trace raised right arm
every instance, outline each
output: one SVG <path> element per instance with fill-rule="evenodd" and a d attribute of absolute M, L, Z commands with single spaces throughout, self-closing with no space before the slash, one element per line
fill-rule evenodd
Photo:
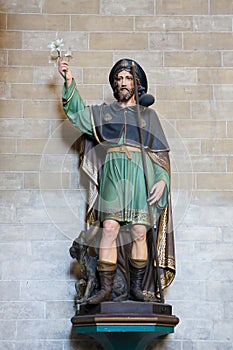
<path fill-rule="evenodd" d="M 90 108 L 86 106 L 81 97 L 77 89 L 76 83 L 69 68 L 69 63 L 62 59 L 61 57 L 58 62 L 58 70 L 62 77 L 66 80 L 63 87 L 62 94 L 63 109 L 68 118 L 74 126 L 80 129 L 84 133 L 90 135 L 88 136 L 93 136 L 91 118 Z"/>

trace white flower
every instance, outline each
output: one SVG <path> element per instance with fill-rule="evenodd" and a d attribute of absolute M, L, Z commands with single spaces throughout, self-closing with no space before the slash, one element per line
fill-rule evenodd
<path fill-rule="evenodd" d="M 72 52 L 69 48 L 69 51 L 68 49 L 64 56 L 70 58 L 72 58 Z"/>
<path fill-rule="evenodd" d="M 58 39 L 52 42 L 48 45 L 48 48 L 50 48 L 51 58 L 54 59 L 61 56 L 61 47 L 64 46 L 63 41 L 63 39 Z M 55 57 L 55 53 L 57 53 L 57 57 L 55 58 L 53 57 Z"/>

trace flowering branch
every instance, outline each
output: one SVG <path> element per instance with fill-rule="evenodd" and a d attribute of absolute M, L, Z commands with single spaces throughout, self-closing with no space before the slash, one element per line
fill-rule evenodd
<path fill-rule="evenodd" d="M 50 52 L 50 56 L 52 60 L 56 60 L 61 57 L 61 47 L 64 46 L 63 41 L 63 39 L 56 39 L 58 40 L 52 42 L 48 45 L 48 49 L 49 47 L 51 51 Z"/>
<path fill-rule="evenodd" d="M 64 46 L 63 41 L 63 39 L 58 39 L 56 40 L 51 42 L 48 46 L 49 49 L 50 47 L 50 57 L 51 61 L 56 61 L 62 56 L 62 52 L 61 47 Z M 69 49 L 63 56 L 68 58 L 68 62 L 72 57 L 72 51 Z M 64 78 L 66 82 L 66 71 L 64 71 Z"/>

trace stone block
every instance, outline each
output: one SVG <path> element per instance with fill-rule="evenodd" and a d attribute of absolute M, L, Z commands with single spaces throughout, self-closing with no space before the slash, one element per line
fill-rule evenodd
<path fill-rule="evenodd" d="M 16 151 L 16 140 L 14 139 L 7 139 L 4 138 L 0 139 L 0 153 L 15 153 Z"/>
<path fill-rule="evenodd" d="M 69 262 L 70 260 L 69 250 L 71 243 L 71 241 L 67 239 L 66 241 L 58 241 L 54 242 L 48 241 L 41 241 L 35 242 L 35 241 L 31 243 L 31 249 L 30 253 L 32 256 L 32 260 L 38 261 L 39 260 L 49 263 L 52 261 L 56 261 L 56 259 L 58 263 L 60 261 Z M 69 274 L 68 277 L 69 279 Z"/>
<path fill-rule="evenodd" d="M 41 3 L 36 0 L 24 0 L 24 2 L 23 2 L 20 0 L 16 0 L 14 1 L 8 1 L 10 2 L 1 1 L 1 10 L 2 12 L 13 13 L 40 13 L 41 11 Z"/>
<path fill-rule="evenodd" d="M 36 339 L 30 340 L 24 339 L 26 340 L 1 341 L 0 344 L 3 348 L 5 350 L 32 350 L 63 350 L 63 344 L 62 340 L 58 341 L 52 340 L 45 341 L 47 340 L 38 340 Z"/>
<path fill-rule="evenodd" d="M 190 106 L 189 102 L 185 101 L 176 101 L 160 100 L 158 95 L 156 95 L 156 104 L 155 108 L 158 113 L 166 118 L 171 119 L 188 119 L 190 115 Z M 163 91 L 163 87 L 162 87 L 157 86 L 157 92 L 160 87 Z"/>
<path fill-rule="evenodd" d="M 212 154 L 212 155 L 207 156 L 203 154 L 200 158 L 200 156 L 191 156 L 191 159 L 193 172 L 198 173 L 198 172 L 207 173 L 219 173 L 217 172 L 224 173 L 226 170 L 226 160 L 225 156 L 217 156 Z"/>
<path fill-rule="evenodd" d="M 148 39 L 147 34 L 141 33 L 127 33 L 129 32 L 117 33 L 118 32 L 111 33 L 105 32 L 107 33 L 90 33 L 90 50 L 148 50 Z"/>
<path fill-rule="evenodd" d="M 2 13 L 0 15 L 0 29 L 2 30 L 6 30 L 7 17 L 6 14 Z"/>
<path fill-rule="evenodd" d="M 181 50 L 182 48 L 182 37 L 181 33 L 176 33 L 172 32 L 166 33 L 167 32 L 159 33 L 155 33 L 151 32 L 153 33 L 149 33 L 149 49 L 152 50 L 163 50 L 170 51 L 170 50 L 174 51 Z"/>
<path fill-rule="evenodd" d="M 200 341 L 196 340 L 198 341 L 188 342 L 190 341 L 184 342 L 184 346 L 183 350 L 191 350 L 189 349 L 196 350 L 209 350 L 211 347 L 211 350 L 218 350 L 222 349 L 227 350 L 231 350 L 232 348 L 232 346 L 230 342 L 221 341 L 211 340 L 205 341 Z"/>
<path fill-rule="evenodd" d="M 57 227 L 51 223 L 47 224 L 42 224 L 10 224 L 12 225 L 3 224 L 1 225 L 0 238 L 0 242 L 29 241 L 36 240 L 34 241 L 42 240 L 40 241 L 54 240 L 54 241 L 58 240 L 62 241 L 68 238 L 64 233 L 66 228 L 67 232 L 68 233 L 75 230 L 77 235 L 77 226 L 73 227 L 71 224 L 66 227 L 62 226 L 62 229 Z"/>
<path fill-rule="evenodd" d="M 232 208 L 228 207 L 210 207 L 206 206 L 203 208 L 198 206 L 190 205 L 188 209 L 184 218 L 183 224 L 190 225 L 194 225 L 200 222 L 203 224 L 213 226 L 223 226 L 227 227 L 232 225 Z M 210 184 L 214 176 L 214 178 L 218 175 L 207 176 L 203 174 L 205 178 L 206 182 L 203 186 L 203 190 L 210 190 L 214 188 L 216 191 L 216 185 L 214 186 Z M 198 182 L 197 186 L 200 190 L 202 186 Z M 226 180 L 223 175 L 222 182 L 225 182 Z M 199 178 L 202 174 L 196 176 Z M 224 185 L 221 186 L 224 187 Z M 225 186 L 228 187 L 228 185 Z"/>
<path fill-rule="evenodd" d="M 193 300 L 196 300 L 196 302 L 200 302 L 204 297 L 205 292 L 204 291 L 204 283 L 201 281 L 187 281 L 179 280 L 179 275 L 177 275 L 176 279 L 173 284 L 169 287 L 169 292 L 172 296 L 172 300 L 176 300 L 181 301 L 184 303 L 193 302 Z M 183 315 L 179 315 L 180 318 Z M 182 295 L 181 293 L 182 290 Z"/>
<path fill-rule="evenodd" d="M 42 99 L 47 100 L 49 95 L 49 100 L 59 100 L 60 92 L 60 86 L 45 84 L 17 84 L 17 83 L 12 85 L 11 90 L 11 97 L 14 99 L 21 99 L 32 100 L 30 99 L 37 100 L 35 99 L 40 100 Z"/>
<path fill-rule="evenodd" d="M 201 341 L 208 341 L 208 340 L 213 338 L 213 334 L 212 323 L 206 318 L 204 318 L 204 320 L 202 315 L 200 315 L 200 318 L 195 320 L 191 319 L 186 319 L 183 323 L 183 327 L 178 327 L 176 330 L 176 335 L 178 339 L 182 338 L 184 340 L 188 340 L 192 339 L 195 343 L 196 340 Z"/>
<path fill-rule="evenodd" d="M 226 68 L 222 69 L 222 68 L 205 69 L 199 68 L 197 72 L 198 76 L 198 81 L 202 84 L 233 84 L 233 69 L 231 68 Z"/>
<path fill-rule="evenodd" d="M 192 227 L 193 226 L 184 226 L 180 225 L 176 230 L 176 238 L 179 242 L 186 241 L 194 242 L 203 241 L 207 242 L 210 241 L 216 241 L 221 242 L 222 240 L 222 232 L 221 228 L 217 227 L 196 226 Z"/>
<path fill-rule="evenodd" d="M 67 272 L 66 261 L 62 261 L 57 259 L 50 262 L 41 260 L 37 260 L 31 256 L 24 256 L 26 257 L 16 260 L 12 258 L 12 260 L 8 259 L 9 260 L 2 263 L 2 278 L 7 279 L 10 274 L 11 279 L 24 281 L 31 280 L 46 280 L 50 279 L 55 280 L 61 280 L 65 278 Z M 28 268 L 30 265 L 30 269 Z"/>
<path fill-rule="evenodd" d="M 183 194 L 186 198 L 186 192 L 191 193 L 194 188 L 194 178 L 193 174 L 183 172 L 179 171 L 175 172 L 174 168 L 173 166 L 172 181 L 172 186 L 173 190 L 177 191 L 179 196 L 183 197 Z M 179 207 L 179 203 L 177 203 L 178 212 L 180 211 Z M 182 203 L 182 211 L 186 205 L 184 206 Z M 185 213 L 182 214 L 182 215 L 183 216 Z"/>
<path fill-rule="evenodd" d="M 30 100 L 26 101 L 23 101 L 23 114 L 24 118 L 32 118 L 37 119 L 35 118 L 42 119 L 60 119 L 62 115 L 65 119 L 65 114 L 64 114 L 61 102 L 55 101 L 43 101 Z"/>
<path fill-rule="evenodd" d="M 84 68 L 83 73 L 83 80 L 84 84 L 106 84 L 108 81 L 109 72 L 109 68 L 99 68 L 97 71 L 96 68 Z"/>
<path fill-rule="evenodd" d="M 46 304 L 46 318 L 48 319 L 52 319 L 54 320 L 67 318 L 68 319 L 72 317 L 75 314 L 74 303 L 73 301 L 67 301 L 61 300 L 63 301 L 47 301 Z"/>
<path fill-rule="evenodd" d="M 0 100 L 0 118 L 10 118 L 21 117 L 21 103 L 20 101 L 8 100 Z M 6 77 L 5 78 L 8 82 L 8 77 Z"/>
<path fill-rule="evenodd" d="M 231 32 L 231 17 L 229 16 L 212 16 L 206 15 L 208 16 L 195 16 L 193 20 L 193 22 L 194 30 L 198 32 Z"/>
<path fill-rule="evenodd" d="M 232 51 L 225 51 L 227 52 L 223 52 L 223 66 L 227 67 L 229 67 L 227 66 L 232 67 L 232 63 L 233 55 Z"/>
<path fill-rule="evenodd" d="M 18 302 L 12 301 L 11 303 L 7 302 L 1 302 L 0 305 L 0 319 L 9 320 L 31 319 L 41 319 L 45 318 L 45 303 L 43 302 Z"/>
<path fill-rule="evenodd" d="M 112 65 L 113 61 L 113 53 L 104 51 L 102 52 L 96 51 L 93 55 L 93 52 L 86 51 L 82 52 L 78 51 L 79 52 L 73 52 L 74 61 L 71 61 L 71 62 L 72 66 L 73 64 L 72 62 L 76 62 L 74 64 L 77 64 L 78 67 L 96 67 L 97 70 L 98 68 L 99 67 L 109 67 L 109 70 Z"/>
<path fill-rule="evenodd" d="M 78 160 L 76 156 L 71 154 L 63 154 L 59 155 L 53 154 L 46 154 L 44 153 L 42 158 L 41 156 L 40 167 L 40 171 L 43 172 L 51 172 L 51 169 L 53 169 L 52 173 L 53 172 L 61 173 L 64 172 L 68 172 L 72 171 L 73 172 L 77 171 L 78 165 Z"/>
<path fill-rule="evenodd" d="M 227 124 L 227 136 L 231 138 L 233 138 L 233 122 L 231 121 L 230 120 Z"/>
<path fill-rule="evenodd" d="M 218 101 L 215 101 L 216 104 L 221 106 L 223 109 L 226 103 L 226 106 L 230 106 L 231 102 L 230 102 L 233 98 L 233 85 L 229 84 L 227 85 L 216 85 L 213 87 L 214 91 L 215 100 L 219 100 L 223 101 L 221 102 L 223 103 L 219 104 Z M 231 119 L 229 116 L 228 114 L 228 118 Z M 230 101 L 227 101 L 228 100 Z"/>
<path fill-rule="evenodd" d="M 3 66 L 7 65 L 7 50 L 0 50 L 0 65 Z"/>
<path fill-rule="evenodd" d="M 6 281 L 0 280 L 0 288 L 1 302 L 8 301 L 8 302 L 12 301 L 18 301 L 20 297 L 20 282 L 15 280 L 10 280 Z"/>
<path fill-rule="evenodd" d="M 125 57 L 127 58 L 131 58 L 139 63 L 145 70 L 147 74 L 149 73 L 147 71 L 149 67 L 161 67 L 163 64 L 163 59 L 162 52 L 156 51 L 152 53 L 151 54 L 150 50 L 145 51 L 141 51 L 135 50 L 135 51 L 128 52 L 130 51 L 125 51 L 115 52 L 114 55 L 114 59 L 113 63 Z M 147 75 L 149 82 L 150 84 L 150 77 L 148 76 Z M 150 85 L 149 83 L 149 87 L 150 89 Z"/>
<path fill-rule="evenodd" d="M 22 47 L 22 33 L 17 31 L 1 31 L 0 34 L 0 48 L 9 49 L 21 49 Z"/>
<path fill-rule="evenodd" d="M 182 136 L 180 137 L 189 138 L 198 138 L 196 139 L 205 138 L 225 138 L 226 136 L 226 123 L 222 121 L 214 121 L 192 120 L 184 120 L 180 121 L 178 120 L 176 124 L 178 133 Z"/>
<path fill-rule="evenodd" d="M 170 89 L 173 89 L 173 86 L 180 85 L 182 85 L 189 83 L 188 85 L 192 85 L 196 84 L 196 69 L 192 68 L 178 67 L 173 68 L 167 67 L 163 67 L 165 68 L 149 68 L 147 69 L 147 73 L 150 79 L 150 83 L 152 84 L 161 85 L 168 85 Z"/>
<path fill-rule="evenodd" d="M 155 13 L 154 2 L 153 0 L 148 0 L 145 2 L 140 3 L 140 7 L 134 0 L 129 0 L 126 2 L 122 2 L 120 3 L 113 0 L 102 0 L 100 3 L 100 15 L 111 15 L 111 16 L 124 14 L 125 15 L 135 15 L 133 16 L 140 15 L 150 15 Z"/>
<path fill-rule="evenodd" d="M 183 48 L 186 50 L 231 50 L 232 34 L 230 33 L 222 33 L 216 32 L 218 33 L 184 33 L 184 44 Z"/>
<path fill-rule="evenodd" d="M 232 242 L 233 240 L 231 227 L 224 227 L 222 231 L 223 231 L 223 241 L 226 242 Z"/>
<path fill-rule="evenodd" d="M 26 256 L 29 252 L 30 254 L 31 247 L 29 242 L 25 242 L 19 241 L 21 242 L 9 242 L 1 243 L 1 250 L 0 254 L 1 262 L 3 263 L 13 260 L 17 262 L 21 257 L 22 256 Z M 2 268 L 3 276 L 6 272 L 3 267 L 3 265 Z"/>
<path fill-rule="evenodd" d="M 49 58 L 49 54 L 48 50 L 46 51 L 40 51 L 32 50 L 28 49 L 30 50 L 12 50 L 9 52 L 8 59 L 8 65 L 11 66 L 25 66 L 29 67 L 34 66 L 32 67 L 39 66 L 48 66 Z"/>
<path fill-rule="evenodd" d="M 13 190 L 22 189 L 24 186 L 24 178 L 22 173 L 16 173 L 18 172 L 13 173 L 9 172 L 4 172 L 1 174 L 0 183 L 0 188 L 1 190 L 8 189 Z M 2 196 L 1 197 L 2 199 Z"/>
<path fill-rule="evenodd" d="M 15 190 L 7 189 L 9 190 L 2 190 L 1 193 L 1 197 L 2 201 L 6 207 L 11 207 L 13 202 L 15 207 L 27 207 L 38 206 L 40 202 L 40 195 L 39 191 Z M 23 172 L 19 174 L 23 175 Z"/>
<path fill-rule="evenodd" d="M 6 224 L 6 223 L 10 224 L 14 222 L 15 216 L 15 208 L 13 207 L 2 207 L 0 213 L 0 223 L 2 224 Z"/>
<path fill-rule="evenodd" d="M 193 260 L 182 261 L 181 266 L 181 273 L 184 279 L 188 281 L 197 280 L 201 279 L 207 281 L 207 282 L 213 280 L 223 281 L 223 282 L 228 280 L 231 273 L 232 268 L 231 267 L 232 263 L 229 261 L 223 261 L 218 259 L 218 256 L 213 260 L 211 253 L 208 249 L 206 253 L 206 257 L 203 257 L 203 255 L 199 255 L 199 252 L 196 250 Z M 215 316 L 214 313 L 211 318 L 219 319 L 221 314 L 221 318 L 223 319 L 223 311 L 222 305 L 218 307 L 222 310 L 220 316 L 218 311 Z M 202 268 L 200 269 L 202 270 L 193 268 L 194 261 L 199 265 L 201 264 Z M 216 243 L 219 247 L 220 242 Z"/>
<path fill-rule="evenodd" d="M 59 301 L 63 302 L 68 301 L 72 301 L 75 294 L 74 280 L 70 281 L 63 280 L 65 275 L 60 279 L 54 279 L 52 275 L 52 270 L 49 280 L 36 280 L 36 279 L 28 281 L 21 281 L 21 292 L 20 297 L 22 301 L 45 301 L 43 302 L 51 301 Z"/>
<path fill-rule="evenodd" d="M 186 52 L 184 51 L 175 52 L 169 51 L 165 51 L 164 54 L 164 66 L 179 67 L 220 67 L 221 65 L 221 56 L 220 52 L 212 51 L 207 52 L 191 51 Z"/>
<path fill-rule="evenodd" d="M 55 34 L 51 31 L 47 31 L 43 32 L 39 31 L 30 32 L 26 31 L 24 34 L 23 49 L 26 50 L 33 50 L 37 51 L 42 50 L 47 50 L 47 59 L 49 54 L 48 44 L 55 40 L 56 40 Z M 87 41 L 88 37 L 86 32 L 73 32 L 63 31 L 59 33 L 59 38 L 62 38 L 64 43 L 64 47 L 62 47 L 62 51 L 66 52 L 69 48 L 72 50 L 79 47 L 79 50 L 87 50 L 87 46 L 88 42 Z"/>
<path fill-rule="evenodd" d="M 62 27 L 62 31 L 69 30 L 69 16 L 61 15 L 54 15 L 32 14 L 8 14 L 7 19 L 7 26 L 8 30 L 45 30 L 43 31 L 50 30 L 60 30 Z"/>
<path fill-rule="evenodd" d="M 5 82 L 1 83 L 0 84 L 0 91 L 1 97 L 5 99 L 9 99 L 10 97 L 10 85 Z"/>
<path fill-rule="evenodd" d="M 208 14 L 208 0 L 192 0 L 188 2 L 184 0 L 169 0 L 165 1 L 161 0 L 157 0 L 156 5 L 156 13 L 159 15 L 184 15 L 191 14 L 195 15 L 202 14 Z"/>
<path fill-rule="evenodd" d="M 1 162 L 0 169 L 0 170 L 9 171 L 34 171 L 39 169 L 41 157 L 36 155 L 17 155 L 19 156 L 11 155 L 0 155 Z"/>
<path fill-rule="evenodd" d="M 225 302 L 224 305 L 224 312 L 225 320 L 231 320 L 232 318 L 233 306 L 233 302 Z"/>
<path fill-rule="evenodd" d="M 16 321 L 6 320 L 0 320 L 0 339 L 3 340 L 12 339 L 16 339 L 17 334 Z"/>
<path fill-rule="evenodd" d="M 213 266 L 212 269 L 213 271 L 215 266 L 215 270 L 217 270 L 222 268 L 224 267 L 220 264 L 225 265 L 225 267 L 226 271 L 230 272 L 230 260 L 231 260 L 233 244 L 229 243 L 231 242 L 225 243 L 221 243 L 221 251 L 219 248 L 219 242 L 196 242 L 195 247 L 195 256 L 199 259 L 204 261 L 208 261 L 214 257 L 214 260 L 219 262 L 219 266 L 216 266 L 213 262 Z M 219 281 L 223 279 L 227 280 L 226 275 L 223 275 L 223 273 L 220 273 L 221 277 L 213 275 L 212 277 L 217 279 Z M 229 261 L 229 264 L 223 262 L 225 261 Z"/>
<path fill-rule="evenodd" d="M 220 2 L 217 0 L 212 0 L 210 6 L 210 13 L 213 14 L 217 14 L 219 15 L 224 14 L 228 15 L 232 13 L 233 11 L 233 3 L 231 1 L 225 0 L 224 0 Z"/>
<path fill-rule="evenodd" d="M 209 100 L 211 101 L 200 101 L 196 102 L 196 101 L 191 102 L 192 104 L 192 117 L 193 119 L 212 120 L 212 121 L 217 120 L 224 120 L 228 121 L 232 119 L 232 115 L 231 111 L 232 109 L 232 105 L 233 105 L 231 101 Z"/>
<path fill-rule="evenodd" d="M 134 27 L 133 17 L 131 16 L 100 16 L 96 15 L 88 16 L 82 16 L 84 15 L 76 16 L 75 15 L 71 17 L 71 25 L 72 31 L 89 31 L 93 32 L 98 31 L 96 32 L 104 31 L 102 32 L 115 31 L 113 32 L 120 31 L 133 31 Z M 93 66 L 93 61 L 92 64 Z"/>
<path fill-rule="evenodd" d="M 5 67 L 0 67 L 0 73 L 2 81 L 6 81 L 9 83 L 32 83 L 33 79 L 33 69 L 31 68 L 25 68 L 20 69 L 12 67 L 9 68 Z"/>
<path fill-rule="evenodd" d="M 87 2 L 84 0 L 77 0 L 63 1 L 55 4 L 53 0 L 46 0 L 43 2 L 42 9 L 42 13 L 61 14 L 98 14 L 99 12 L 99 0 L 91 0 Z"/>
<path fill-rule="evenodd" d="M 30 189 L 66 189 L 70 188 L 70 175 L 67 173 L 28 173 L 24 175 L 24 187 Z"/>
<path fill-rule="evenodd" d="M 208 154 L 213 156 L 218 155 L 231 155 L 231 149 L 232 141 L 229 139 L 224 139 L 220 140 L 216 139 L 211 140 L 205 139 L 207 140 L 202 140 L 201 143 L 202 154 Z"/>
<path fill-rule="evenodd" d="M 140 15 L 140 16 L 135 17 L 135 27 L 137 31 L 153 32 L 176 31 L 192 31 L 193 27 L 193 18 L 190 16 L 156 16 L 144 16 Z"/>
<path fill-rule="evenodd" d="M 196 205 L 200 207 L 211 207 L 209 206 L 218 207 L 226 207 L 228 208 L 232 206 L 233 196 L 233 192 L 231 191 L 219 191 L 218 189 L 210 191 L 204 191 L 200 189 L 200 190 L 194 192 L 193 195 L 192 200 L 192 204 Z"/>
<path fill-rule="evenodd" d="M 227 171 L 229 172 L 233 172 L 233 158 L 232 157 L 228 157 L 230 158 L 227 158 Z"/>
<path fill-rule="evenodd" d="M 217 173 L 213 174 L 197 174 L 197 183 L 198 189 L 202 189 L 221 190 L 232 190 L 233 188 L 232 175 L 229 173 Z"/>
<path fill-rule="evenodd" d="M 87 102 L 85 101 L 92 100 L 99 100 L 103 101 L 103 89 L 101 85 L 96 85 L 92 84 L 94 85 L 79 85 L 79 91 L 85 103 L 87 104 Z M 60 96 L 60 92 L 61 91 L 57 92 L 57 96 Z"/>
<path fill-rule="evenodd" d="M 69 338 L 69 332 L 66 331 L 70 326 L 70 320 L 59 319 L 54 322 L 54 320 L 31 320 L 33 321 L 25 320 L 19 320 L 17 323 L 17 340 L 21 340 L 25 339 L 29 340 L 38 339 L 50 340 L 53 339 L 60 340 L 64 340 Z"/>
<path fill-rule="evenodd" d="M 209 100 L 213 98 L 213 90 L 211 86 L 207 85 L 198 86 L 196 85 L 185 85 L 183 86 L 173 86 L 172 88 L 169 86 L 158 86 L 156 90 L 157 91 L 156 96 L 158 100 L 176 100 L 174 101 L 181 100 L 183 101 L 188 100 L 186 101 L 195 100 Z"/>
<path fill-rule="evenodd" d="M 232 300 L 232 292 L 233 284 L 232 280 L 226 281 L 218 281 L 213 279 L 213 280 L 208 282 L 206 286 L 206 300 L 209 301 L 214 301 L 231 302 Z M 230 323 L 229 321 L 229 325 L 232 325 L 231 321 Z"/>
<path fill-rule="evenodd" d="M 175 310 L 175 314 L 178 315 L 182 315 L 182 320 L 185 320 L 190 319 L 190 314 L 195 319 L 200 319 L 198 318 L 214 320 L 216 321 L 220 319 L 223 319 L 223 312 L 222 303 L 220 302 L 209 302 L 205 300 L 201 301 L 197 301 L 193 300 L 194 301 L 188 301 L 184 303 L 183 303 L 179 301 L 172 301 L 173 310 Z"/>

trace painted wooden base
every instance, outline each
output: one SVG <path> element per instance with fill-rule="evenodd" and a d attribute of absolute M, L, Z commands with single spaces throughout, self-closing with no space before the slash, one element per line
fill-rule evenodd
<path fill-rule="evenodd" d="M 174 332 L 174 327 L 178 324 L 179 320 L 177 317 L 171 314 L 172 310 L 171 305 L 157 303 L 123 302 L 119 303 L 106 302 L 96 305 L 83 305 L 71 320 L 74 326 L 76 333 L 81 334 L 85 334 L 96 339 L 102 345 L 105 350 L 142 350 L 156 338 L 167 335 Z"/>

